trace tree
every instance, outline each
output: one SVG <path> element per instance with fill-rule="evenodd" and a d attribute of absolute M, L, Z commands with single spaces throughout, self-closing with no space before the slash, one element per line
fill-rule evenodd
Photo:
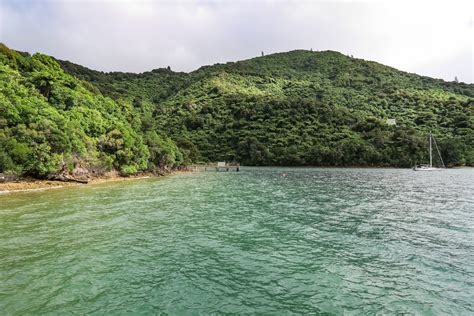
<path fill-rule="evenodd" d="M 44 97 L 49 100 L 52 88 L 53 83 L 55 80 L 54 75 L 46 71 L 42 71 L 40 72 L 36 72 L 32 74 L 31 79 L 33 83 L 35 86 Z"/>

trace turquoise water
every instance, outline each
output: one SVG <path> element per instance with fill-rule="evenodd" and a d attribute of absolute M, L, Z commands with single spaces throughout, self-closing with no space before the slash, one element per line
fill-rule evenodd
<path fill-rule="evenodd" d="M 17 314 L 188 314 L 231 313 L 287 314 L 327 313 L 332 314 L 467 314 L 474 314 L 474 169 L 463 169 L 416 173 L 410 170 L 384 169 L 335 169 L 245 168 L 240 172 L 209 172 L 179 175 L 171 177 L 0 195 L 0 310 L 2 315 Z"/>

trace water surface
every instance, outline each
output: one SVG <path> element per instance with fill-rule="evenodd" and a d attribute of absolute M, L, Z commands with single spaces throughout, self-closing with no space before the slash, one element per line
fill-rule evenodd
<path fill-rule="evenodd" d="M 171 177 L 0 195 L 0 309 L 2 314 L 158 314 L 260 313 L 265 314 L 317 313 L 344 314 L 474 314 L 474 169 L 447 170 L 440 172 L 414 172 L 410 170 L 384 169 L 245 168 L 240 172 L 211 172 L 179 175 Z"/>

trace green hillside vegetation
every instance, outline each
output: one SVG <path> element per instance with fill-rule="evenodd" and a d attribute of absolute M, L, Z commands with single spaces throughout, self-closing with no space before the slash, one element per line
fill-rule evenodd
<path fill-rule="evenodd" d="M 85 77 L 68 62 L 61 62 L 66 69 L 99 87 L 102 92 L 115 98 L 120 97 L 154 104 L 153 117 L 159 130 L 173 139 L 189 161 L 233 160 L 250 165 L 395 166 L 408 167 L 417 162 L 427 161 L 426 136 L 430 128 L 438 140 L 445 162 L 449 165 L 474 165 L 474 106 L 474 85 L 444 81 L 403 72 L 377 63 L 349 57 L 333 51 L 315 52 L 299 50 L 240 61 L 203 67 L 187 75 L 162 69 L 140 74 L 114 73 L 106 74 L 84 69 L 90 73 Z M 387 118 L 395 118 L 398 126 L 387 126 Z"/>
<path fill-rule="evenodd" d="M 78 165 L 96 174 L 112 170 L 116 170 L 126 175 L 144 171 L 171 168 L 182 163 L 182 156 L 174 142 L 162 134 L 157 133 L 151 115 L 153 108 L 152 103 L 142 102 L 139 107 L 126 99 L 118 98 L 114 100 L 99 93 L 94 86 L 64 72 L 60 65 L 51 57 L 41 54 L 30 55 L 11 50 L 0 44 L 0 172 L 34 176 L 41 178 L 64 169 L 71 170 Z"/>
<path fill-rule="evenodd" d="M 427 160 L 426 135 L 432 129 L 447 165 L 474 165 L 474 85 L 444 81 L 402 72 L 380 64 L 353 58 L 334 52 L 292 51 L 231 63 L 203 67 L 191 73 L 181 73 L 165 68 L 139 74 L 115 72 L 105 73 L 41 54 L 31 55 L 0 46 L 0 172 L 45 177 L 65 169 L 72 170 L 79 165 L 95 174 L 116 170 L 126 175 L 144 171 L 158 171 L 196 162 L 237 161 L 246 165 L 385 166 L 407 167 Z M 387 118 L 396 118 L 397 126 L 386 125 Z"/>

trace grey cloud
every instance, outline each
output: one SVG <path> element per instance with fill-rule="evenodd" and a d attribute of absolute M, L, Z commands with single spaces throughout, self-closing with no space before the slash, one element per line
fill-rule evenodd
<path fill-rule="evenodd" d="M 293 1 L 226 2 L 201 1 L 173 2 L 94 1 L 72 2 L 0 2 L 0 40 L 15 49 L 33 52 L 39 51 L 99 70 L 110 71 L 114 70 L 140 72 L 170 65 L 174 70 L 191 71 L 203 65 L 237 60 L 258 56 L 262 50 L 269 53 L 298 49 L 335 50 L 361 58 L 373 60 L 407 71 L 452 80 L 457 76 L 461 81 L 470 82 L 474 81 L 473 66 L 472 18 L 473 6 L 470 1 L 438 2 L 389 1 L 377 2 L 323 2 Z"/>

